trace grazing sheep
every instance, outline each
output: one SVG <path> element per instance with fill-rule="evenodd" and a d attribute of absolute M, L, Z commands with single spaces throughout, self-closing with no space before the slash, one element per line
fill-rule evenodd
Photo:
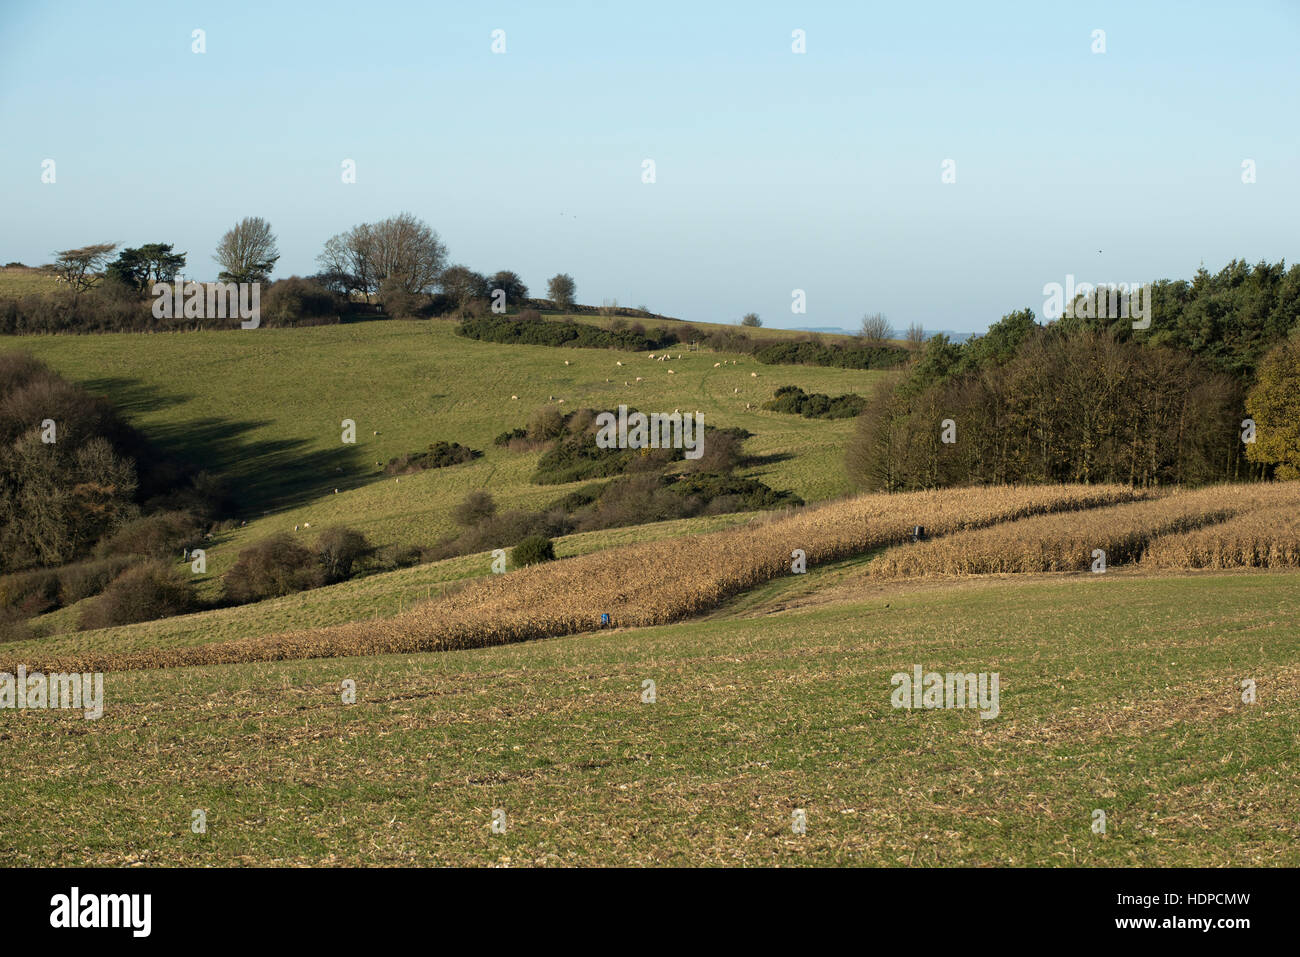
<path fill-rule="evenodd" d="M 304 523 L 304 528 L 310 528 L 312 524 L 308 523 Z"/>
<path fill-rule="evenodd" d="M 623 363 L 620 361 L 616 361 L 616 366 L 620 366 L 619 367 L 623 366 Z"/>
<path fill-rule="evenodd" d="M 655 355 L 654 353 L 650 353 L 649 355 L 649 359 L 653 360 L 655 359 Z"/>
<path fill-rule="evenodd" d="M 639 382 L 642 381 L 642 377 L 637 377 L 636 376 L 635 381 Z"/>
<path fill-rule="evenodd" d="M 512 395 L 511 398 L 513 400 L 517 400 L 518 398 L 518 396 L 516 395 Z"/>
<path fill-rule="evenodd" d="M 738 393 L 738 387 L 733 389 L 733 393 Z"/>
<path fill-rule="evenodd" d="M 751 372 L 751 377 L 758 377 L 758 373 L 755 372 Z"/>
<path fill-rule="evenodd" d="M 720 367 L 721 363 L 719 362 L 715 362 L 714 364 L 714 368 L 716 368 Z"/>
<path fill-rule="evenodd" d="M 675 374 L 674 371 L 675 370 L 670 369 L 666 371 L 668 371 L 668 374 Z"/>
<path fill-rule="evenodd" d="M 569 366 L 570 365 L 570 361 L 568 360 L 564 360 L 564 364 L 565 366 Z"/>

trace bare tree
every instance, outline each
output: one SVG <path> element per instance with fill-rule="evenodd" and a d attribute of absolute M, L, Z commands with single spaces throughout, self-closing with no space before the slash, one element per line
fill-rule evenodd
<path fill-rule="evenodd" d="M 46 268 L 55 274 L 58 280 L 71 286 L 76 297 L 97 283 L 101 277 L 101 273 L 118 243 L 99 243 L 84 247 L 56 252 L 56 261 Z"/>
<path fill-rule="evenodd" d="M 893 338 L 894 332 L 891 326 L 885 318 L 882 313 L 878 313 L 864 315 L 861 324 L 860 336 L 867 342 L 871 344 L 881 344 Z"/>
<path fill-rule="evenodd" d="M 245 217 L 224 235 L 213 258 L 223 268 L 218 277 L 222 282 L 265 282 L 280 257 L 275 239 L 268 222 L 259 217 Z"/>
<path fill-rule="evenodd" d="M 352 292 L 363 294 L 368 301 L 388 279 L 390 291 L 398 290 L 411 295 L 425 293 L 438 282 L 444 271 L 447 250 L 436 231 L 410 213 L 402 213 L 377 223 L 357 225 L 327 241 L 317 259 L 325 272 L 334 275 Z"/>
<path fill-rule="evenodd" d="M 563 311 L 567 309 L 573 304 L 576 293 L 576 285 L 572 277 L 567 274 L 557 274 L 548 281 L 548 295 L 558 310 Z"/>
<path fill-rule="evenodd" d="M 925 333 L 922 325 L 915 323 L 911 323 L 908 328 L 905 337 L 909 350 L 918 351 L 925 341 Z"/>
<path fill-rule="evenodd" d="M 356 293 L 364 295 L 368 303 L 372 293 L 377 291 L 378 283 L 375 278 L 374 247 L 372 228 L 369 224 L 360 224 L 345 232 L 334 236 L 326 242 L 322 252 L 317 258 L 325 273 L 332 275 L 348 294 Z"/>
<path fill-rule="evenodd" d="M 401 213 L 371 226 L 373 261 L 376 281 L 392 280 L 409 294 L 427 293 L 439 280 L 444 268 L 447 252 L 436 231 L 410 213 Z"/>

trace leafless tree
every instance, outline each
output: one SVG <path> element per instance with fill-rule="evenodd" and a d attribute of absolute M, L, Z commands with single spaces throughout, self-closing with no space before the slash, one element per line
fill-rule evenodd
<path fill-rule="evenodd" d="M 893 338 L 894 331 L 882 313 L 878 313 L 864 315 L 861 324 L 860 336 L 868 343 L 873 344 L 883 343 Z"/>
<path fill-rule="evenodd" d="M 280 256 L 275 237 L 268 222 L 259 217 L 246 217 L 229 230 L 222 238 L 213 259 L 223 267 L 218 278 L 224 282 L 262 282 L 267 280 Z"/>

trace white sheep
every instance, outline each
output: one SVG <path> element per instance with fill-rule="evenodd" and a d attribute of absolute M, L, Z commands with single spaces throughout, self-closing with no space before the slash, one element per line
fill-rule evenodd
<path fill-rule="evenodd" d="M 565 366 L 569 366 L 570 365 L 570 361 L 568 360 L 564 360 L 564 364 Z"/>
<path fill-rule="evenodd" d="M 716 368 L 720 367 L 721 363 L 719 362 L 715 362 L 714 364 L 714 368 Z"/>
<path fill-rule="evenodd" d="M 624 366 L 623 365 L 622 361 L 616 361 L 616 366 L 620 367 Z"/>
<path fill-rule="evenodd" d="M 674 371 L 675 370 L 670 369 L 666 371 L 668 371 L 668 374 L 675 374 Z"/>
<path fill-rule="evenodd" d="M 751 372 L 751 377 L 758 377 L 758 373 L 755 372 Z"/>
<path fill-rule="evenodd" d="M 519 396 L 515 395 L 510 396 L 511 400 L 517 400 Z"/>

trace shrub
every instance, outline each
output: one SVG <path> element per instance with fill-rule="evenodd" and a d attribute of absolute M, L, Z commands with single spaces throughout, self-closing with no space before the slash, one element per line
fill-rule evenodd
<path fill-rule="evenodd" d="M 463 527 L 473 527 L 496 514 L 497 508 L 491 494 L 483 490 L 474 490 L 469 493 L 463 501 L 452 509 L 452 517 L 456 524 Z"/>
<path fill-rule="evenodd" d="M 57 569 L 37 569 L 30 571 L 11 574 L 0 577 L 0 608 L 14 611 L 24 619 L 42 614 L 58 606 L 60 584 Z"/>
<path fill-rule="evenodd" d="M 498 435 L 494 440 L 494 445 L 501 447 L 509 447 L 512 443 L 522 440 L 527 440 L 528 432 L 526 428 L 514 428 Z"/>
<path fill-rule="evenodd" d="M 550 320 L 541 318 L 534 310 L 528 309 L 514 317 L 486 314 L 463 319 L 457 331 L 459 335 L 478 340 L 509 344 L 520 344 L 590 348 L 611 348 L 638 352 L 658 349 L 676 343 L 678 339 L 675 333 L 664 329 L 649 333 L 638 322 L 623 330 L 614 330 L 568 320 Z"/>
<path fill-rule="evenodd" d="M 242 604 L 318 587 L 325 582 L 325 572 L 316 555 L 286 534 L 279 534 L 242 549 L 235 563 L 223 576 L 223 588 L 226 599 L 234 604 Z"/>
<path fill-rule="evenodd" d="M 550 538 L 543 535 L 530 535 L 518 543 L 510 552 L 510 561 L 512 566 L 519 567 L 551 561 L 555 559 L 553 543 Z"/>
<path fill-rule="evenodd" d="M 346 300 L 314 281 L 294 276 L 274 282 L 269 286 L 262 301 L 262 318 L 268 326 L 288 326 L 318 323 L 323 320 L 336 318 L 346 309 Z"/>
<path fill-rule="evenodd" d="M 767 410 L 800 415 L 810 418 L 824 418 L 831 419 L 856 417 L 867 407 L 867 398 L 857 394 L 845 394 L 833 398 L 825 394 L 816 393 L 810 394 L 795 386 L 783 386 L 776 391 L 774 399 L 764 404 L 763 408 Z"/>
<path fill-rule="evenodd" d="M 419 546 L 389 545 L 378 549 L 375 556 L 376 565 L 387 570 L 394 570 L 413 566 L 424 561 L 424 550 Z"/>
<path fill-rule="evenodd" d="M 129 521 L 118 528 L 116 532 L 99 543 L 96 550 L 101 556 L 130 555 L 159 559 L 179 555 L 183 550 L 200 544 L 202 533 L 200 522 L 192 512 L 182 510 L 157 513 Z"/>
<path fill-rule="evenodd" d="M 423 452 L 410 453 L 391 459 L 384 469 L 386 474 L 404 474 L 431 469 L 442 468 L 470 461 L 483 455 L 481 451 L 471 449 L 458 443 L 450 443 L 441 440 L 432 444 Z"/>
<path fill-rule="evenodd" d="M 61 567 L 57 570 L 59 581 L 59 606 L 65 607 L 102 592 L 109 584 L 135 563 L 135 558 L 126 556 L 114 556 L 109 558 L 93 561 L 81 562 Z"/>
<path fill-rule="evenodd" d="M 566 430 L 566 420 L 564 414 L 555 406 L 545 406 L 535 410 L 530 417 L 527 432 L 528 438 L 534 441 L 547 441 L 562 436 Z"/>
<path fill-rule="evenodd" d="M 150 562 L 129 569 L 112 581 L 100 596 L 86 605 L 79 618 L 79 627 L 84 630 L 148 621 L 195 611 L 199 606 L 192 582 L 170 567 L 160 562 Z"/>
<path fill-rule="evenodd" d="M 427 303 L 428 298 L 407 291 L 398 279 L 390 277 L 381 282 L 378 292 L 378 298 L 386 314 L 394 318 L 414 318 L 419 316 L 422 308 Z"/>
<path fill-rule="evenodd" d="M 324 530 L 319 537 L 316 546 L 316 552 L 324 573 L 325 580 L 327 584 L 345 580 L 351 576 L 355 564 L 374 555 L 375 549 L 362 532 L 343 526 L 334 526 Z"/>

